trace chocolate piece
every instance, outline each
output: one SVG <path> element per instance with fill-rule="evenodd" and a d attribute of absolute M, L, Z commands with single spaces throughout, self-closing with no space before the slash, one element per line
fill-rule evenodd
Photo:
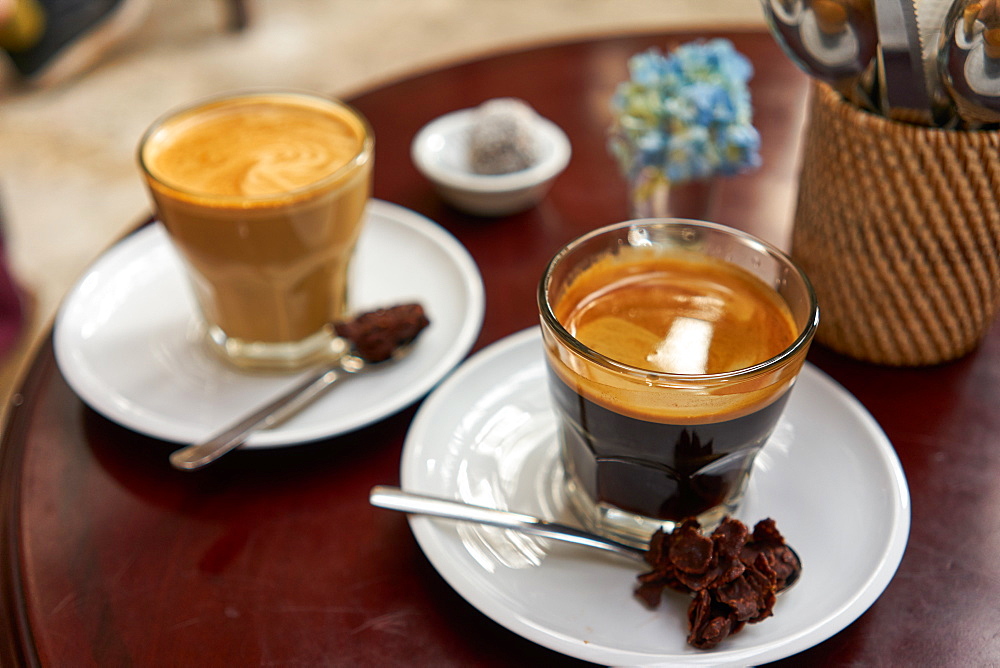
<path fill-rule="evenodd" d="M 733 633 L 733 621 L 716 605 L 708 591 L 697 592 L 689 608 L 688 614 L 690 627 L 690 632 L 687 640 L 689 644 L 701 649 L 710 649 Z"/>
<path fill-rule="evenodd" d="M 775 573 L 779 583 L 779 588 L 796 577 L 800 568 L 797 558 L 787 546 L 773 519 L 765 519 L 756 524 L 753 534 L 753 540 L 744 547 L 741 557 L 744 561 L 753 561 L 758 553 L 765 558 L 769 566 Z"/>
<path fill-rule="evenodd" d="M 695 595 L 688 609 L 689 629 L 688 644 L 701 649 L 710 649 L 729 636 L 741 630 L 746 623 L 756 623 L 772 615 L 777 593 L 789 581 L 797 577 L 801 566 L 770 518 L 762 521 L 755 526 L 752 536 L 745 525 L 733 518 L 725 518 L 708 538 L 700 533 L 700 523 L 692 519 L 684 520 L 670 535 L 659 530 L 652 538 L 645 558 L 653 570 L 639 575 L 636 596 L 650 607 L 659 605 L 664 587 Z"/>
<path fill-rule="evenodd" d="M 532 126 L 537 116 L 533 109 L 523 101 L 512 98 L 499 98 L 485 102 L 475 110 L 469 132 L 468 142 L 470 167 L 474 173 L 490 175 L 507 174 L 525 169 L 533 165 L 537 160 L 535 143 Z"/>
<path fill-rule="evenodd" d="M 338 335 L 350 341 L 356 354 L 368 362 L 379 362 L 390 358 L 398 348 L 412 341 L 429 323 L 421 305 L 413 303 L 394 306 L 365 313 L 352 320 L 335 324 L 335 330 Z"/>
<path fill-rule="evenodd" d="M 702 535 L 699 530 L 699 526 L 696 522 L 687 521 L 674 531 L 668 551 L 668 558 L 675 568 L 686 573 L 704 573 L 709 568 L 712 556 L 713 540 Z"/>

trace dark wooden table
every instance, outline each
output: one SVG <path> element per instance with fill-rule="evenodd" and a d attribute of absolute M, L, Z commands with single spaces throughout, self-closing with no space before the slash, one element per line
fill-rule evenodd
<path fill-rule="evenodd" d="M 428 564 L 401 515 L 370 508 L 366 494 L 375 483 L 397 483 L 401 446 L 416 406 L 353 434 L 298 448 L 238 453 L 197 474 L 174 472 L 166 461 L 172 446 L 131 432 L 89 410 L 67 386 L 54 361 L 51 342 L 40 348 L 9 417 L 0 452 L 0 665 L 381 665 L 488 666 L 577 664 L 506 631 L 461 599 Z M 585 231 L 627 217 L 625 187 L 605 149 L 608 99 L 632 54 L 653 45 L 667 48 L 699 34 L 606 37 L 504 53 L 391 83 L 352 98 L 370 119 L 378 137 L 375 196 L 416 210 L 439 222 L 463 242 L 480 265 L 487 291 L 487 311 L 477 348 L 536 323 L 534 288 L 543 265 L 558 246 Z M 927 369 L 891 369 L 861 364 L 815 346 L 810 359 L 854 393 L 880 422 L 899 453 L 911 488 L 913 521 L 909 545 L 896 577 L 879 600 L 849 628 L 782 665 L 996 665 L 1000 660 L 1000 560 L 1000 329 L 994 328 L 980 349 L 956 362 Z M 494 221 L 464 216 L 442 205 L 408 159 L 409 142 L 420 126 L 440 114 L 498 96 L 520 96 L 565 129 L 573 143 L 574 159 L 543 204 L 529 212 Z M 726 34 L 757 66 L 752 86 L 756 123 L 762 132 L 764 167 L 718 187 L 713 218 L 784 244 L 788 241 L 797 154 L 808 82 L 764 33 Z"/>

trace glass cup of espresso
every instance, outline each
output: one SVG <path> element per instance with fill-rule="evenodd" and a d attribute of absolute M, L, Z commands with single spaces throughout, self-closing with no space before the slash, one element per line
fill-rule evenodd
<path fill-rule="evenodd" d="M 323 359 L 335 351 L 332 323 L 346 318 L 349 268 L 371 193 L 374 135 L 363 115 L 342 102 L 307 92 L 276 90 L 236 93 L 208 99 L 169 113 L 154 122 L 141 139 L 137 158 L 159 218 L 185 262 L 210 346 L 235 366 L 256 370 L 292 370 Z"/>
<path fill-rule="evenodd" d="M 684 519 L 695 518 L 709 528 L 736 509 L 745 491 L 755 459 L 778 422 L 818 324 L 818 303 L 807 276 L 780 250 L 748 234 L 718 224 L 678 219 L 643 219 L 605 227 L 568 243 L 549 263 L 540 282 L 538 299 L 550 389 L 557 415 L 567 503 L 587 529 L 644 547 L 657 529 L 671 530 Z"/>

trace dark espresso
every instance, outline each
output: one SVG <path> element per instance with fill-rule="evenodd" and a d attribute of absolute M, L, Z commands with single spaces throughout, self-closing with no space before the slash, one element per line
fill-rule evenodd
<path fill-rule="evenodd" d="M 648 421 L 615 412 L 586 399 L 550 372 L 551 391 L 560 420 L 564 464 L 567 472 L 592 500 L 652 518 L 676 521 L 703 513 L 740 495 L 756 455 L 771 434 L 787 400 L 787 392 L 768 405 L 748 415 L 717 423 L 694 425 L 675 425 Z"/>
<path fill-rule="evenodd" d="M 700 387 L 697 379 L 747 369 L 779 355 L 795 341 L 798 330 L 787 306 L 775 291 L 747 271 L 729 263 L 696 254 L 659 254 L 638 251 L 617 254 L 597 262 L 569 283 L 553 306 L 558 321 L 578 340 L 592 350 L 632 368 L 633 372 L 615 372 L 568 352 L 549 353 L 552 394 L 559 417 L 564 463 L 570 482 L 591 501 L 659 520 L 677 521 L 734 504 L 741 497 L 755 457 L 773 431 L 786 402 L 791 380 L 767 377 Z M 677 384 L 664 374 L 684 375 L 686 379 Z"/>

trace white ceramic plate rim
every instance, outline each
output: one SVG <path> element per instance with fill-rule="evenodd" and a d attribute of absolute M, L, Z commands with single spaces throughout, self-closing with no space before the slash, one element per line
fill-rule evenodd
<path fill-rule="evenodd" d="M 883 489 L 843 491 L 842 499 L 807 499 L 815 480 L 797 481 L 794 488 L 801 496 L 774 515 L 787 538 L 804 555 L 805 569 L 802 581 L 780 599 L 776 617 L 751 627 L 715 650 L 704 653 L 684 647 L 683 651 L 636 651 L 601 633 L 600 611 L 593 612 L 585 626 L 588 636 L 559 630 L 546 606 L 568 592 L 539 591 L 535 580 L 532 601 L 537 607 L 527 611 L 518 605 L 518 596 L 526 593 L 519 585 L 522 572 L 493 574 L 486 579 L 459 536 L 462 525 L 426 517 L 410 517 L 412 532 L 432 564 L 459 594 L 493 620 L 530 640 L 569 656 L 609 665 L 756 665 L 796 654 L 834 635 L 869 609 L 891 580 L 902 558 L 910 529 L 910 496 L 898 457 L 877 423 L 851 394 L 816 368 L 806 364 L 783 419 L 797 429 L 814 421 L 823 425 L 827 433 L 807 435 L 826 446 L 837 438 L 838 423 L 851 433 L 863 435 L 858 441 L 837 444 L 864 463 L 870 479 L 879 481 Z M 536 327 L 508 337 L 477 353 L 450 376 L 419 408 L 404 445 L 400 472 L 403 488 L 465 500 L 475 481 L 467 482 L 461 492 L 453 481 L 435 480 L 435 472 L 449 468 L 450 459 L 462 458 L 471 445 L 462 441 L 476 415 L 497 415 L 502 406 L 503 378 L 524 377 L 543 366 L 540 334 Z M 800 525 L 812 519 L 795 517 L 808 509 L 821 509 L 878 546 L 841 566 L 848 569 L 858 586 L 842 592 L 835 585 L 823 581 L 833 574 L 809 572 L 825 559 L 824 552 L 832 550 L 817 537 L 805 535 Z M 766 502 L 754 503 L 755 482 L 781 487 L 788 481 L 767 470 L 780 463 L 782 451 L 769 458 L 762 452 L 744 506 L 768 507 Z M 852 508 L 878 498 L 885 512 L 850 516 L 833 505 L 843 502 Z M 539 570 L 580 569 L 579 559 L 545 560 Z M 838 417 L 831 419 L 815 411 L 803 413 L 804 402 L 819 399 Z M 830 600 L 811 603 L 809 588 L 834 586 Z M 600 593 L 611 607 L 612 598 L 630 594 L 616 590 Z M 779 637 L 769 636 L 780 618 L 788 631 Z M 595 561 L 593 571 L 596 576 L 608 566 Z M 489 387 L 487 394 L 475 397 L 476 387 Z M 468 478 L 468 456 L 459 466 Z M 850 537 L 835 536 L 839 547 Z M 505 476 L 531 475 L 523 471 Z M 761 641 L 753 640 L 757 628 Z M 796 447 L 812 447 L 813 444 L 797 444 Z"/>
<path fill-rule="evenodd" d="M 304 376 L 250 374 L 229 368 L 214 356 L 200 341 L 194 303 L 180 260 L 160 223 L 154 223 L 123 239 L 99 257 L 72 288 L 57 313 L 54 329 L 55 360 L 70 386 L 92 408 L 129 429 L 165 440 L 183 443 L 202 440 L 252 407 L 280 393 Z M 335 388 L 279 427 L 253 434 L 244 447 L 276 447 L 313 441 L 349 432 L 395 413 L 423 396 L 462 360 L 474 344 L 482 324 L 485 302 L 483 283 L 476 264 L 462 245 L 446 230 L 421 215 L 397 205 L 375 199 L 369 203 L 366 222 L 352 267 L 351 301 L 359 311 L 406 301 L 422 302 L 432 322 L 409 357 L 397 363 L 348 380 L 351 389 Z"/>

